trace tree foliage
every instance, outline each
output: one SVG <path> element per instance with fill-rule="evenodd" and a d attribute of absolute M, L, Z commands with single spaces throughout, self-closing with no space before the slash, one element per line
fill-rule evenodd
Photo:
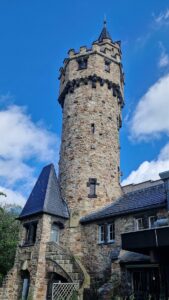
<path fill-rule="evenodd" d="M 0 207 L 0 283 L 1 285 L 2 281 L 3 278 L 11 268 L 13 266 L 15 255 L 16 248 L 18 241 L 19 226 L 19 222 L 16 219 L 16 213 L 15 213 L 8 208 L 10 207 Z"/>

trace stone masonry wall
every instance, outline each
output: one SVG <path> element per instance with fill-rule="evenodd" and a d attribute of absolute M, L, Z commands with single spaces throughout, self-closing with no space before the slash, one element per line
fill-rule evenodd
<path fill-rule="evenodd" d="M 110 279 L 112 270 L 111 269 L 112 260 L 111 259 L 112 255 L 118 251 L 121 247 L 121 233 L 132 228 L 133 226 L 133 220 L 132 216 L 127 216 L 117 219 L 112 219 L 112 221 L 115 221 L 115 239 L 114 243 L 100 244 L 98 242 L 98 224 L 103 224 L 107 222 L 111 222 L 111 219 L 102 222 L 94 223 L 83 225 L 82 241 L 82 249 L 84 256 L 82 260 L 89 273 L 92 281 L 95 285 L 98 281 L 99 284 L 106 282 Z"/>
<path fill-rule="evenodd" d="M 44 214 L 43 216 L 28 218 L 21 222 L 20 233 L 20 241 L 19 245 L 17 249 L 15 263 L 13 269 L 9 273 L 4 283 L 4 287 L 0 294 L 0 300 L 18 300 L 21 296 L 22 286 L 21 271 L 28 270 L 30 274 L 30 279 L 29 298 L 27 299 L 33 300 L 37 299 L 44 300 L 46 299 L 47 283 L 48 280 L 46 272 L 46 258 L 45 260 L 47 243 L 50 241 L 51 226 L 54 221 L 60 221 L 65 222 L 60 218 L 53 217 Z M 24 246 L 25 234 L 25 229 L 23 226 L 24 223 L 37 220 L 38 222 L 36 240 L 35 244 L 31 246 Z"/>

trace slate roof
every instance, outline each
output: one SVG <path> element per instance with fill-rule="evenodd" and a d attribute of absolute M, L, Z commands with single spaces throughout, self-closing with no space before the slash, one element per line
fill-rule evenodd
<path fill-rule="evenodd" d="M 123 196 L 116 201 L 109 205 L 103 208 L 81 218 L 81 223 L 85 223 L 110 217 L 115 216 L 121 216 L 121 215 L 133 213 L 139 211 L 151 209 L 153 208 L 165 206 L 166 200 L 166 195 L 165 191 L 164 184 L 161 184 L 143 189 L 138 190 L 124 194 Z"/>
<path fill-rule="evenodd" d="M 101 42 L 105 39 L 110 39 L 112 42 L 112 39 L 107 29 L 106 22 L 105 20 L 104 22 L 104 26 L 98 39 L 99 42 Z"/>
<path fill-rule="evenodd" d="M 28 216 L 40 213 L 45 213 L 65 218 L 69 218 L 68 208 L 66 203 L 61 197 L 59 185 L 56 174 L 53 163 L 49 165 L 45 167 L 44 167 L 31 193 L 19 217 L 19 219 L 21 219 Z"/>

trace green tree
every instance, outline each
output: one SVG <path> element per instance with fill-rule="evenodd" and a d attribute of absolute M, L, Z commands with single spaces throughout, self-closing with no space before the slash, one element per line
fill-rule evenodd
<path fill-rule="evenodd" d="M 16 219 L 16 214 L 9 209 L 9 206 L 2 206 L 4 207 L 0 207 L 0 286 L 4 277 L 11 268 L 13 265 L 15 256 L 16 248 L 18 242 L 19 224 L 19 223 Z"/>

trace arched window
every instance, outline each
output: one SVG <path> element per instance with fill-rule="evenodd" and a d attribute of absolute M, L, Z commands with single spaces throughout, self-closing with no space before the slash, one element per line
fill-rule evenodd
<path fill-rule="evenodd" d="M 60 229 L 58 225 L 54 223 L 53 223 L 51 228 L 51 232 L 50 241 L 54 242 L 59 243 L 59 233 Z"/>
<path fill-rule="evenodd" d="M 30 283 L 30 276 L 28 271 L 26 269 L 24 272 L 23 270 L 21 274 L 22 282 L 22 286 L 21 299 L 23 300 L 27 300 L 28 298 L 29 289 Z"/>

